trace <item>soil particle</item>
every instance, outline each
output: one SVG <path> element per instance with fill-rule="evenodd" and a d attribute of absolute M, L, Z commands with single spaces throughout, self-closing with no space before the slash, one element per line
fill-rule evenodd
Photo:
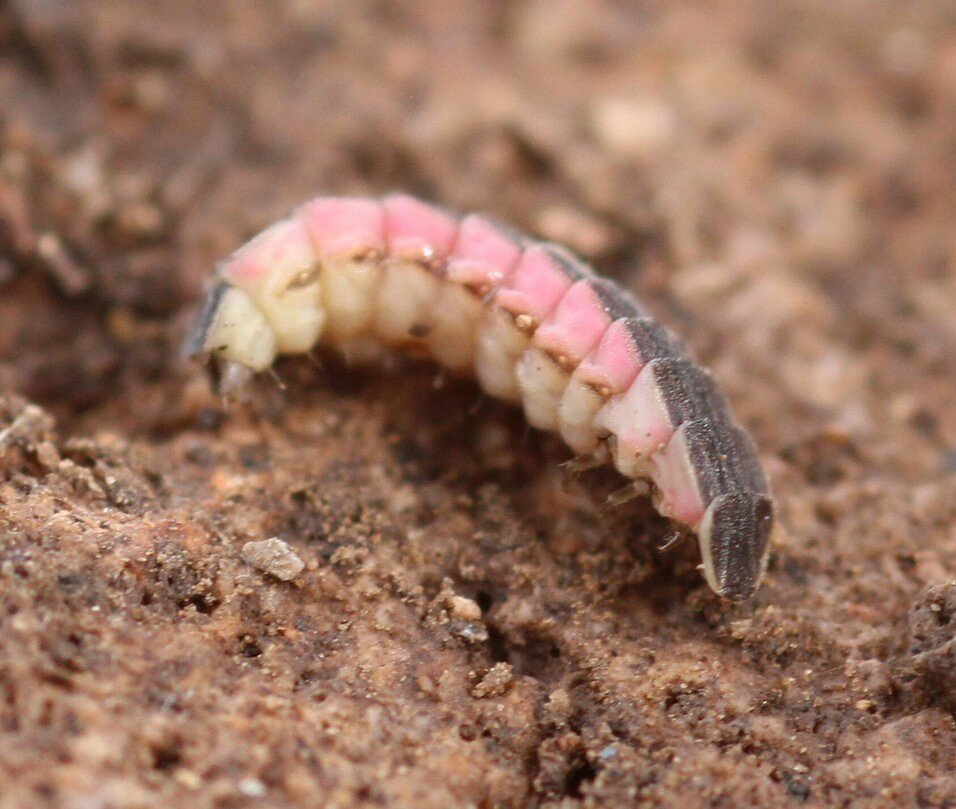
<path fill-rule="evenodd" d="M 244 561 L 256 568 L 268 573 L 282 581 L 290 581 L 300 574 L 306 565 L 297 554 L 281 539 L 274 537 L 263 541 L 251 541 L 244 544 L 241 549 L 241 555 Z"/>

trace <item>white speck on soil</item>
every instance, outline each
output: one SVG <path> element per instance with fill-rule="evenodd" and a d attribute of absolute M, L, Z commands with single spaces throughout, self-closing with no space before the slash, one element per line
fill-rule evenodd
<path fill-rule="evenodd" d="M 266 572 L 283 581 L 289 581 L 295 578 L 304 569 L 305 564 L 299 556 L 289 547 L 287 543 L 277 537 L 261 541 L 251 541 L 244 544 L 241 550 L 242 559 L 257 569 Z"/>

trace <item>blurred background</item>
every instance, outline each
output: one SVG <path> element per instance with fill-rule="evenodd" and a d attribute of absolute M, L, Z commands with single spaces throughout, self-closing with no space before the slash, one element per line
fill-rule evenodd
<path fill-rule="evenodd" d="M 7 563 L 9 612 L 0 655 L 0 805 L 141 806 L 194 796 L 197 805 L 234 806 L 256 801 L 427 806 L 621 806 L 640 797 L 656 805 L 940 805 L 954 798 L 953 633 L 926 617 L 956 609 L 956 414 L 956 6 L 946 0 L 728 0 L 688 3 L 623 0 L 377 0 L 189 2 L 185 0 L 0 0 L 0 393 L 0 573 Z M 699 590 L 693 550 L 662 559 L 653 547 L 667 532 L 648 512 L 602 524 L 581 494 L 564 494 L 548 469 L 565 458 L 549 438 L 529 438 L 506 407 L 469 415 L 476 391 L 459 382 L 436 394 L 430 369 L 381 378 L 287 367 L 288 399 L 228 414 L 178 348 L 212 264 L 296 204 L 316 194 L 377 194 L 401 188 L 460 211 L 483 210 L 534 235 L 564 243 L 636 293 L 714 369 L 764 454 L 788 529 L 757 602 L 731 610 Z M 301 540 L 311 584 L 265 597 L 235 558 L 234 544 L 284 531 Z M 462 645 L 447 581 L 481 608 L 487 646 Z M 97 680 L 117 700 L 102 716 Z M 87 609 L 110 604 L 110 629 Z M 343 609 L 357 630 L 338 626 Z"/>

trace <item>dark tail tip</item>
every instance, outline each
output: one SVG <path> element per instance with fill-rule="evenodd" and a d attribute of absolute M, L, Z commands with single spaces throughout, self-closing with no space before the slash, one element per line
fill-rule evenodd
<path fill-rule="evenodd" d="M 767 494 L 741 493 L 723 496 L 714 501 L 709 524 L 709 537 L 703 538 L 709 542 L 711 564 L 717 592 L 725 598 L 736 601 L 748 599 L 756 592 L 763 574 L 774 521 L 773 499 Z"/>

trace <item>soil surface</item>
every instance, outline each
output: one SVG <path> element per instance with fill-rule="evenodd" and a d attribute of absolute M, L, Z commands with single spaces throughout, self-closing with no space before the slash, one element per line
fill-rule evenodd
<path fill-rule="evenodd" d="M 956 807 L 956 9 L 947 0 L 737 0 L 693 4 L 612 0 L 252 2 L 5 0 L 0 16 L 0 807 L 540 807 L 697 806 Z M 619 482 L 601 469 L 568 481 L 558 467 L 569 455 L 556 438 L 525 429 L 520 414 L 426 364 L 399 359 L 373 370 L 286 360 L 239 405 L 225 406 L 178 348 L 213 261 L 314 193 L 380 193 L 397 187 L 463 210 L 477 209 L 570 247 L 637 293 L 715 371 L 762 450 L 786 526 L 758 596 L 741 606 L 720 602 L 703 583 L 693 542 L 664 547 L 673 529 L 642 500 L 602 516 L 601 501 Z"/>

